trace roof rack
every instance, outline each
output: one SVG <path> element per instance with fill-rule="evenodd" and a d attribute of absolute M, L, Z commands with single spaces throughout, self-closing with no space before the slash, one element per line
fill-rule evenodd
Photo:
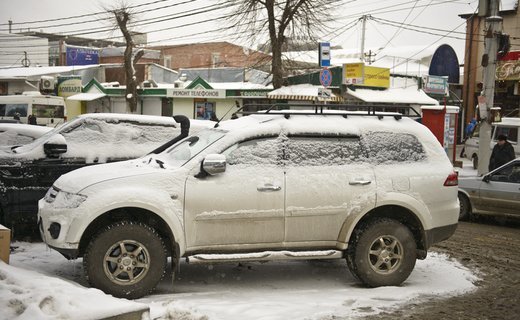
<path fill-rule="evenodd" d="M 293 115 L 339 115 L 346 118 L 349 116 L 375 116 L 381 119 L 384 117 L 394 117 L 397 121 L 403 117 L 421 118 L 421 115 L 412 107 L 408 105 L 384 105 L 370 104 L 372 105 L 360 104 L 353 105 L 345 104 L 335 104 L 319 105 L 305 104 L 283 103 L 276 103 L 272 104 L 244 104 L 240 111 L 234 112 L 247 115 L 283 114 L 286 119 Z"/>

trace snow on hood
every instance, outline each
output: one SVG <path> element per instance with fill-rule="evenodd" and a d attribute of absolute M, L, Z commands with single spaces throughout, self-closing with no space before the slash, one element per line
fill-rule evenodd
<path fill-rule="evenodd" d="M 139 159 L 88 166 L 75 170 L 61 176 L 54 184 L 58 189 L 73 193 L 79 193 L 84 189 L 92 185 L 106 181 L 120 178 L 157 172 L 158 165 L 156 166 L 145 166 L 141 165 L 141 159 Z"/>

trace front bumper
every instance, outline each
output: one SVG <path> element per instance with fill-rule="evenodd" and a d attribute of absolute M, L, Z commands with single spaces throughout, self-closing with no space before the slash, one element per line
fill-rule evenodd
<path fill-rule="evenodd" d="M 38 227 L 42 239 L 48 246 L 64 255 L 66 258 L 71 259 L 77 258 L 79 253 L 79 242 L 66 239 L 68 235 L 69 229 L 73 220 L 69 211 L 54 208 L 42 199 L 38 203 Z M 53 237 L 51 234 L 51 223 L 59 223 L 61 228 L 58 237 Z"/>

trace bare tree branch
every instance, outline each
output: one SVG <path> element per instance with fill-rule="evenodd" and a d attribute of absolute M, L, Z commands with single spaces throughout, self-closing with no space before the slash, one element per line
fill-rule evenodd
<path fill-rule="evenodd" d="M 235 25 L 238 30 L 248 34 L 251 42 L 253 44 L 263 37 L 268 37 L 272 54 L 271 71 L 273 75 L 273 86 L 277 88 L 281 87 L 283 83 L 283 77 L 286 75 L 282 61 L 282 52 L 288 38 L 299 37 L 299 36 L 308 38 L 308 41 L 313 41 L 317 42 L 317 36 L 319 32 L 324 32 L 328 30 L 328 22 L 332 20 L 332 12 L 334 12 L 335 6 L 343 1 L 338 0 L 224 0 L 228 3 L 232 3 L 235 9 L 233 10 L 234 18 L 231 23 Z"/>

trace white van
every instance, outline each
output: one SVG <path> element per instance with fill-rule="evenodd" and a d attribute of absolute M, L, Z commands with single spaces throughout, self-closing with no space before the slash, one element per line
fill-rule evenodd
<path fill-rule="evenodd" d="M 496 122 L 492 123 L 492 137 L 490 145 L 491 150 L 497 142 L 497 137 L 500 135 L 504 135 L 508 137 L 508 140 L 514 148 L 516 157 L 520 157 L 520 148 L 519 144 L 520 138 L 520 118 L 512 118 L 504 117 L 501 122 Z M 473 164 L 473 168 L 477 168 L 478 164 L 479 142 L 479 126 L 477 125 L 471 137 L 466 140 L 464 148 L 464 156 L 467 158 L 472 160 Z"/>
<path fill-rule="evenodd" d="M 17 114 L 21 123 L 29 123 L 28 119 L 30 115 L 35 116 L 37 124 L 40 125 L 54 126 L 66 121 L 66 112 L 65 103 L 63 97 L 46 95 L 42 95 L 38 92 L 25 92 L 21 95 L 14 95 L 0 96 L 0 119 L 14 119 Z"/>

